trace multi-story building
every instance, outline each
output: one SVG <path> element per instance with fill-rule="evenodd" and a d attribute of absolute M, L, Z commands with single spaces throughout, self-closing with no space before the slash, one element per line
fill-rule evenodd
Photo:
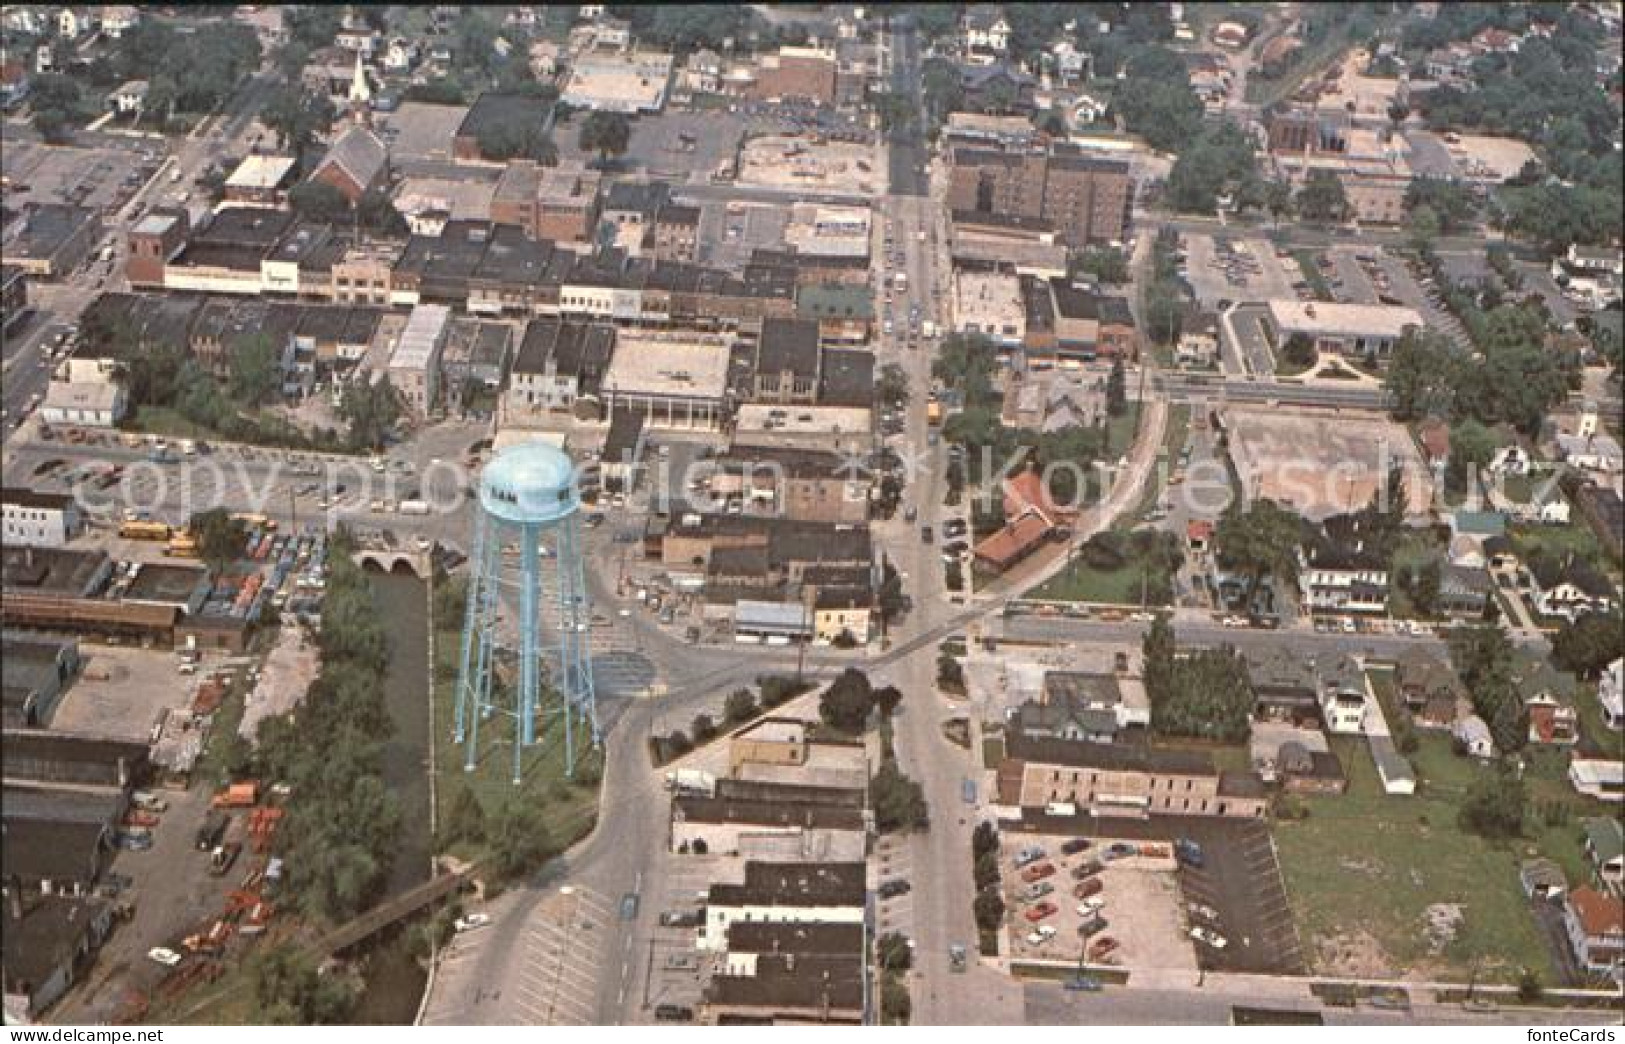
<path fill-rule="evenodd" d="M 1017 733 L 1006 737 L 1005 756 L 998 768 L 998 793 L 1000 805 L 1038 809 L 1061 802 L 1098 816 L 1203 815 L 1249 818 L 1262 817 L 1268 804 L 1260 781 L 1254 775 L 1219 771 L 1206 753 L 1149 747 L 1030 737 Z"/>
<path fill-rule="evenodd" d="M 1094 242 L 1122 241 L 1126 237 L 1132 211 L 1133 181 L 1129 163 L 1094 157 L 1077 150 L 1058 147 L 1049 152 L 1007 152 L 965 147 L 952 149 L 948 200 L 951 210 L 1043 219 L 1053 224 L 1061 240 L 1074 247 Z"/>
<path fill-rule="evenodd" d="M 438 305 L 419 305 L 413 309 L 389 362 L 388 375 L 392 384 L 408 407 L 419 416 L 427 414 L 435 405 L 439 389 L 440 357 L 447 335 L 451 314 L 448 308 Z"/>
<path fill-rule="evenodd" d="M 508 394 L 509 409 L 523 411 L 572 409 L 582 396 L 596 396 L 614 351 L 615 329 L 612 325 L 545 318 L 530 321 L 512 368 Z"/>
<path fill-rule="evenodd" d="M 0 507 L 3 511 L 3 534 L 5 543 L 12 545 L 50 547 L 61 547 L 81 531 L 82 520 L 73 495 L 43 492 L 22 488 L 7 487 L 0 491 Z"/>
<path fill-rule="evenodd" d="M 521 226 L 532 239 L 566 242 L 590 242 L 596 227 L 601 175 L 578 161 L 543 168 L 529 159 L 509 162 L 498 182 L 489 208 L 493 223 Z"/>

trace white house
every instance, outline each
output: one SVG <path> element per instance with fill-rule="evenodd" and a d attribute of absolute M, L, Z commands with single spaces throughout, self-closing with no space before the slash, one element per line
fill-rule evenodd
<path fill-rule="evenodd" d="M 124 33 L 133 29 L 140 22 L 140 9 L 131 5 L 107 5 L 100 8 L 99 21 L 101 34 L 113 39 L 121 39 Z"/>
<path fill-rule="evenodd" d="M 1452 728 L 1452 737 L 1461 743 L 1466 753 L 1476 758 L 1487 759 L 1494 757 L 1495 750 L 1491 731 L 1482 718 L 1475 714 L 1458 720 Z"/>
<path fill-rule="evenodd" d="M 1361 734 L 1365 729 L 1368 700 L 1368 691 L 1364 674 L 1356 662 L 1345 656 L 1340 659 L 1320 679 L 1321 690 L 1319 696 L 1320 709 L 1328 732 L 1341 734 Z"/>
<path fill-rule="evenodd" d="M 1000 7 L 992 4 L 976 4 L 966 9 L 963 21 L 963 40 L 966 57 L 976 64 L 989 64 L 1003 56 L 1007 50 L 1011 28 Z"/>
<path fill-rule="evenodd" d="M 408 72 L 416 64 L 418 56 L 418 46 L 414 41 L 401 37 L 395 37 L 390 40 L 380 60 L 384 70 L 393 73 L 401 73 Z"/>
<path fill-rule="evenodd" d="M 1625 728 L 1625 657 L 1612 662 L 1603 673 L 1599 683 L 1598 696 L 1605 726 L 1611 729 L 1618 730 Z"/>
<path fill-rule="evenodd" d="M 125 115 L 140 112 L 144 107 L 149 88 L 149 82 L 145 80 L 133 80 L 125 83 L 108 95 L 108 105 L 116 114 Z"/>
<path fill-rule="evenodd" d="M 3 519 L 4 544 L 43 547 L 61 547 L 81 531 L 82 521 L 74 497 L 63 493 L 44 492 L 21 488 L 6 488 L 0 491 L 0 515 Z"/>
<path fill-rule="evenodd" d="M 1535 560 L 1529 569 L 1534 585 L 1534 606 L 1541 615 L 1572 620 L 1588 612 L 1606 612 L 1616 604 L 1616 593 L 1610 581 L 1582 559 L 1559 560 L 1549 557 Z"/>
<path fill-rule="evenodd" d="M 1574 757 L 1570 762 L 1569 776 L 1571 784 L 1580 794 L 1600 800 L 1619 802 L 1625 798 L 1625 762 L 1617 760 L 1594 759 Z"/>
<path fill-rule="evenodd" d="M 1525 475 L 1530 471 L 1532 460 L 1528 450 L 1513 442 L 1497 449 L 1488 466 L 1489 473 L 1496 475 Z"/>
<path fill-rule="evenodd" d="M 57 14 L 57 27 L 58 35 L 70 40 L 76 39 L 91 28 L 91 21 L 87 13 L 70 7 L 64 7 Z"/>
<path fill-rule="evenodd" d="M 125 391 L 120 385 L 110 382 L 54 381 L 50 383 L 41 407 L 41 415 L 46 423 L 111 428 L 124 416 L 127 401 Z"/>

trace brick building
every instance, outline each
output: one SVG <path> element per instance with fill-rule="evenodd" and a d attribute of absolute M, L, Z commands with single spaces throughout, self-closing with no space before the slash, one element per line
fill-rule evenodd
<path fill-rule="evenodd" d="M 973 148 L 957 148 L 953 150 L 949 192 L 951 210 L 1042 219 L 1054 225 L 1060 238 L 1071 247 L 1094 242 L 1122 241 L 1127 235 L 1133 200 L 1133 181 L 1129 165 L 1122 161 L 1093 158 L 1075 150 L 1015 153 Z"/>

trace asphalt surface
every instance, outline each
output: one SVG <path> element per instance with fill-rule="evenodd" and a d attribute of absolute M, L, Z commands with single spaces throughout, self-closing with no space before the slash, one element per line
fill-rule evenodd
<path fill-rule="evenodd" d="M 925 170 L 928 155 L 923 136 L 923 129 L 916 120 L 905 128 L 899 128 L 892 133 L 889 172 L 890 193 L 893 197 L 928 195 L 929 178 Z M 908 19 L 893 19 L 890 38 L 889 77 L 891 91 L 910 100 L 916 112 L 923 112 L 924 108 L 920 71 L 920 57 L 917 33 Z"/>
<path fill-rule="evenodd" d="M 1157 391 L 1171 399 L 1181 401 L 1196 399 L 1248 403 L 1259 403 L 1378 410 L 1387 409 L 1387 392 L 1371 387 L 1341 387 L 1324 382 L 1312 384 L 1265 380 L 1224 380 L 1220 378 L 1197 378 L 1175 375 L 1159 375 L 1153 379 Z"/>

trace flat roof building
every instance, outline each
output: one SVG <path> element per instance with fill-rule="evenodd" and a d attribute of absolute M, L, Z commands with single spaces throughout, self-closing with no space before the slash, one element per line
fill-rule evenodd
<path fill-rule="evenodd" d="M 686 332 L 658 333 L 623 329 L 619 334 L 615 351 L 602 383 L 602 394 L 609 412 L 630 408 L 644 413 L 649 425 L 712 430 L 721 423 L 724 400 L 727 392 L 732 336 Z"/>
<path fill-rule="evenodd" d="M 1386 356 L 1407 332 L 1423 329 L 1423 319 L 1414 309 L 1396 306 L 1276 299 L 1268 302 L 1270 316 L 1279 340 L 1283 343 L 1295 333 L 1304 333 L 1314 340 L 1317 349 L 1347 355 L 1363 356 L 1368 355 Z"/>
<path fill-rule="evenodd" d="M 451 314 L 446 305 L 420 305 L 413 308 L 390 359 L 388 373 L 391 382 L 409 406 L 419 415 L 425 415 L 435 406 L 439 385 L 440 357 L 446 340 Z"/>

